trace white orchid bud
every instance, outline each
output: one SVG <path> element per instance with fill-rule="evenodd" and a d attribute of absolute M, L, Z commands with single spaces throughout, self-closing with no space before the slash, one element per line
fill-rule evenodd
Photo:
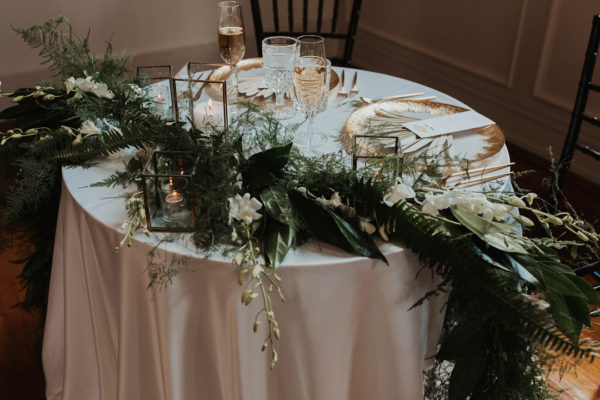
<path fill-rule="evenodd" d="M 246 271 L 243 269 L 239 270 L 238 271 L 238 282 L 240 286 L 244 283 Z"/>
<path fill-rule="evenodd" d="M 386 232 L 385 230 L 385 226 L 383 225 L 381 225 L 378 230 L 378 232 L 381 238 L 385 241 L 389 241 L 389 237 L 388 237 Z"/>
<path fill-rule="evenodd" d="M 506 203 L 519 208 L 526 208 L 527 206 L 523 200 L 515 196 L 510 196 L 512 197 L 506 197 L 505 199 Z"/>
<path fill-rule="evenodd" d="M 262 346 L 261 349 L 261 351 L 265 351 L 268 346 L 268 342 L 266 341 L 265 341 Z"/>
<path fill-rule="evenodd" d="M 280 337 L 280 332 L 278 327 L 276 325 L 273 330 L 275 336 L 278 340 Z"/>
<path fill-rule="evenodd" d="M 238 252 L 234 255 L 234 256 L 233 260 L 235 265 L 240 266 L 242 266 L 241 265 L 243 261 L 243 257 L 242 253 Z"/>
<path fill-rule="evenodd" d="M 514 219 L 522 225 L 527 226 L 529 227 L 534 226 L 534 222 L 530 219 L 528 217 L 521 215 L 519 215 L 515 217 L 516 218 Z"/>
<path fill-rule="evenodd" d="M 299 187 L 295 189 L 297 190 L 296 191 L 300 192 L 303 196 L 307 197 L 307 191 L 308 191 L 306 187 Z"/>
<path fill-rule="evenodd" d="M 527 203 L 531 206 L 535 198 L 537 198 L 537 194 L 533 192 L 531 192 L 524 196 L 524 197 Z"/>
<path fill-rule="evenodd" d="M 52 94 L 48 94 L 46 95 L 41 99 L 44 101 L 50 101 L 56 98 L 56 96 Z"/>
<path fill-rule="evenodd" d="M 254 323 L 253 327 L 253 331 L 256 332 L 257 332 L 258 328 L 261 323 L 259 320 L 256 320 Z"/>
<path fill-rule="evenodd" d="M 21 96 L 17 96 L 12 99 L 12 103 L 18 103 L 25 97 Z"/>
<path fill-rule="evenodd" d="M 27 130 L 26 129 L 25 134 L 28 135 L 32 134 L 37 133 L 37 129 L 36 128 L 32 128 Z"/>
<path fill-rule="evenodd" d="M 45 95 L 47 94 L 43 91 L 37 90 L 39 91 L 34 92 L 32 95 L 33 98 L 37 98 Z"/>
<path fill-rule="evenodd" d="M 563 225 L 563 221 L 559 218 L 553 215 L 549 215 L 547 218 L 547 221 L 554 225 L 560 226 Z"/>
<path fill-rule="evenodd" d="M 589 240 L 589 238 L 581 231 L 577 231 L 576 235 L 577 235 L 579 239 L 585 242 L 588 242 Z"/>
<path fill-rule="evenodd" d="M 573 218 L 569 215 L 565 215 L 567 216 L 563 217 L 563 222 L 568 224 L 573 223 Z"/>

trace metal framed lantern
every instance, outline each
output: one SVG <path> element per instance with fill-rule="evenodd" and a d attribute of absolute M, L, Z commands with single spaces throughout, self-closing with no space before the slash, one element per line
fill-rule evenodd
<path fill-rule="evenodd" d="M 176 120 L 175 91 L 172 73 L 172 69 L 171 65 L 165 65 L 163 66 L 140 66 L 136 67 L 136 80 L 146 80 L 147 82 L 144 89 L 151 100 L 149 107 L 164 118 L 166 121 L 171 122 Z"/>
<path fill-rule="evenodd" d="M 154 151 L 142 172 L 142 182 L 147 224 L 149 230 L 156 231 L 190 232 L 195 230 L 195 218 L 194 179 L 196 171 L 197 157 L 190 152 L 182 151 Z"/>
<path fill-rule="evenodd" d="M 359 160 L 368 163 L 376 162 L 392 155 L 398 154 L 400 151 L 400 138 L 396 136 L 374 135 L 353 135 L 352 156 L 352 163 L 353 169 L 357 169 Z"/>
<path fill-rule="evenodd" d="M 234 92 L 235 88 L 231 83 L 233 66 L 228 64 L 220 64 L 188 62 L 177 74 L 174 79 L 174 84 L 176 96 L 177 121 L 185 123 L 190 122 L 198 129 L 205 130 L 210 127 L 218 129 L 228 129 L 229 120 L 228 111 L 228 105 L 236 101 Z"/>

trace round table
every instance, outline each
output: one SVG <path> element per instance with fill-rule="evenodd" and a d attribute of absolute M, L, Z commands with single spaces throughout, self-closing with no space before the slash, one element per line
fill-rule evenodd
<path fill-rule="evenodd" d="M 419 307 L 409 308 L 439 282 L 427 269 L 422 271 L 416 255 L 393 243 L 379 243 L 390 264 L 352 255 L 313 240 L 288 255 L 280 270 L 286 303 L 274 299 L 274 309 L 282 331 L 278 344 L 279 362 L 270 370 L 270 352 L 260 352 L 265 332 L 252 333 L 253 319 L 260 306 L 257 301 L 246 307 L 241 302 L 236 270 L 229 257 L 216 253 L 208 255 L 196 249 L 186 235 L 174 242 L 160 243 L 160 250 L 152 252 L 163 235 L 154 232 L 150 238 L 138 233 L 131 248 L 113 251 L 123 236 L 120 228 L 126 214 L 120 188 L 91 188 L 88 184 L 99 181 L 123 166 L 123 157 L 115 156 L 89 169 L 77 168 L 63 169 L 63 187 L 57 225 L 43 353 L 48 399 L 80 400 L 113 399 L 233 400 L 328 399 L 422 399 L 423 372 L 436 348 L 443 318 L 443 296 L 435 297 Z M 463 106 L 460 102 L 435 90 L 403 79 L 359 70 L 360 95 L 375 97 L 399 93 L 421 92 L 437 96 L 436 101 Z M 325 151 L 339 150 L 336 138 L 352 108 L 335 98 L 335 90 L 330 96 L 328 110 L 315 118 L 315 128 L 332 134 Z M 165 288 L 149 287 L 148 264 L 179 265 L 179 272 Z M 507 162 L 508 154 L 505 147 L 493 162 Z"/>

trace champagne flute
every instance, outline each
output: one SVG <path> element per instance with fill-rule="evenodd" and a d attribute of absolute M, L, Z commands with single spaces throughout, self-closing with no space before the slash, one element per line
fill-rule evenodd
<path fill-rule="evenodd" d="M 298 43 L 304 47 L 304 51 L 307 55 L 318 56 L 316 57 L 326 58 L 324 38 L 322 36 L 314 35 L 302 35 L 297 38 Z"/>
<path fill-rule="evenodd" d="M 312 55 L 310 48 L 304 47 L 300 41 L 295 64 L 293 80 L 294 94 L 300 109 L 305 113 L 307 122 L 306 145 L 306 153 L 311 152 L 312 136 L 312 125 L 315 112 L 321 103 L 325 93 L 327 63 L 324 58 Z"/>
<path fill-rule="evenodd" d="M 221 57 L 224 62 L 234 66 L 232 73 L 232 86 L 233 102 L 237 101 L 238 69 L 237 65 L 243 58 L 245 51 L 245 40 L 244 27 L 240 2 L 234 1 L 225 1 L 219 3 L 218 43 Z"/>

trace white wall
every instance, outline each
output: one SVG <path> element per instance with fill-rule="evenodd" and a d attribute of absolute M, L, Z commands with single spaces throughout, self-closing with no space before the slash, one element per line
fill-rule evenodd
<path fill-rule="evenodd" d="M 600 3 L 593 0 L 451 0 L 388 1 L 384 0 L 366 0 L 363 4 L 353 62 L 366 68 L 395 75 L 431 86 L 450 94 L 495 120 L 511 141 L 549 159 L 547 149 L 551 145 L 556 156 L 560 153 L 567 128 L 582 67 L 593 15 L 600 12 Z M 572 171 L 600 184 L 600 170 L 598 163 L 580 153 L 576 153 Z M 600 148 L 600 130 L 585 127 L 582 137 L 591 145 Z M 600 96 L 591 95 L 591 111 L 600 111 Z"/>
<path fill-rule="evenodd" d="M 61 14 L 70 17 L 75 30 L 83 34 L 91 27 L 92 47 L 98 54 L 104 50 L 105 41 L 114 34 L 112 41 L 116 51 L 124 51 L 138 55 L 133 64 L 159 63 L 172 63 L 174 67 L 178 67 L 188 60 L 219 61 L 216 43 L 217 0 L 52 0 L 0 0 L 0 79 L 3 83 L 3 90 L 8 90 L 34 83 L 42 76 L 47 75 L 45 66 L 41 66 L 37 51 L 31 49 L 11 30 L 10 26 L 25 27 L 42 22 Z M 252 30 L 252 24 L 249 4 L 243 1 L 247 29 Z M 253 42 L 249 36 L 247 43 L 250 53 L 255 54 Z"/>

